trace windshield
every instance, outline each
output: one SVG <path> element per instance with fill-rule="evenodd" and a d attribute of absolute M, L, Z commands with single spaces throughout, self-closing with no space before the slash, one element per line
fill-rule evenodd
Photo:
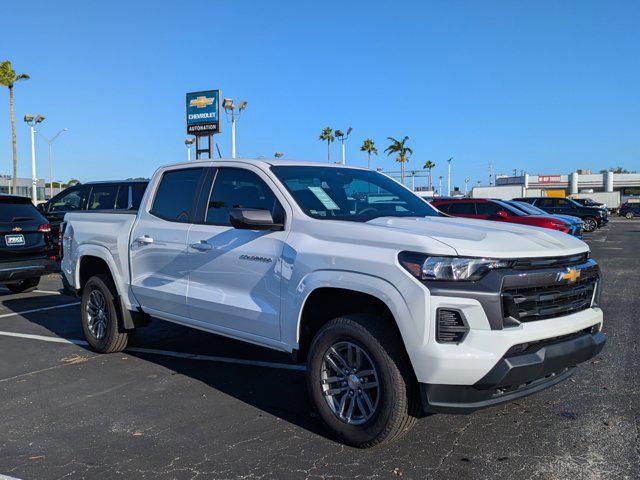
<path fill-rule="evenodd" d="M 441 216 L 438 212 L 424 201 L 387 176 L 374 171 L 334 167 L 300 166 L 272 166 L 272 170 L 291 194 L 297 203 L 307 215 L 317 219 L 343 220 L 364 222 L 374 218 L 387 216 L 398 217 L 412 217 Z"/>

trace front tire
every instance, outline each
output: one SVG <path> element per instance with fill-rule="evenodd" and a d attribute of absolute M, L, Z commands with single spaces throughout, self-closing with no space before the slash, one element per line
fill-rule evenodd
<path fill-rule="evenodd" d="M 25 279 L 17 283 L 8 284 L 4 285 L 13 293 L 23 293 L 30 292 L 36 289 L 40 281 L 40 277 L 31 278 Z"/>
<path fill-rule="evenodd" d="M 598 226 L 598 223 L 596 219 L 592 217 L 587 217 L 583 219 L 584 225 L 583 230 L 586 232 L 590 233 L 596 230 Z"/>
<path fill-rule="evenodd" d="M 340 441 L 359 448 L 367 448 L 394 441 L 409 431 L 416 421 L 415 413 L 418 405 L 417 384 L 398 335 L 390 332 L 389 323 L 384 319 L 374 315 L 359 314 L 340 317 L 330 321 L 320 329 L 314 338 L 310 348 L 307 369 L 307 383 L 310 397 L 323 421 Z"/>
<path fill-rule="evenodd" d="M 81 322 L 85 337 L 92 349 L 100 353 L 112 353 L 124 350 L 128 343 L 129 333 L 120 329 L 121 317 L 119 306 L 117 302 L 117 292 L 109 275 L 102 274 L 93 276 L 89 279 L 83 289 L 81 305 Z"/>

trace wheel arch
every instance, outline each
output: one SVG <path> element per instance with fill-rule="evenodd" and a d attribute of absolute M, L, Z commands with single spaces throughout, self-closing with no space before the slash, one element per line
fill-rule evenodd
<path fill-rule="evenodd" d="M 414 322 L 413 317 L 402 295 L 392 284 L 380 278 L 352 272 L 323 271 L 308 275 L 297 288 L 296 300 L 288 309 L 296 309 L 295 332 L 285 332 L 285 340 L 293 344 L 299 359 L 304 360 L 313 336 L 326 322 L 339 316 L 351 313 L 374 313 L 385 319 L 400 337 L 407 353 L 411 350 L 410 344 L 416 340 L 421 341 L 427 328 L 426 322 Z"/>

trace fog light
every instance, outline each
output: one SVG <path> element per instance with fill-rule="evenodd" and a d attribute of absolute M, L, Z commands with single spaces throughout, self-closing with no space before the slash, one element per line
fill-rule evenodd
<path fill-rule="evenodd" d="M 462 342 L 470 329 L 464 320 L 462 313 L 458 310 L 439 308 L 436 312 L 437 323 L 436 324 L 436 341 L 439 343 L 451 343 L 458 344 Z"/>

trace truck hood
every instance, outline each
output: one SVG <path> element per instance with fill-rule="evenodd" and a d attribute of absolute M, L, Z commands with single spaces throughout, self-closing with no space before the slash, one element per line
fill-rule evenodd
<path fill-rule="evenodd" d="M 461 256 L 509 258 L 551 257 L 569 255 L 589 251 L 587 244 L 567 234 L 554 230 L 502 222 L 462 218 L 440 217 L 380 217 L 367 222 L 367 224 L 429 237 L 450 246 Z"/>

